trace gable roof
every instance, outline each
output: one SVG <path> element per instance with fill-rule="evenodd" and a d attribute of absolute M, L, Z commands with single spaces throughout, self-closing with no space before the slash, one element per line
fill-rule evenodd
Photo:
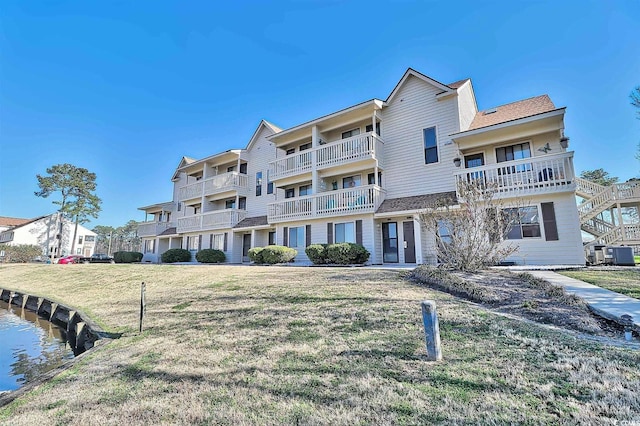
<path fill-rule="evenodd" d="M 481 111 L 477 113 L 467 131 L 473 130 L 490 126 L 524 118 L 552 111 L 557 109 L 547 94 L 538 96 L 522 100 Z"/>
<path fill-rule="evenodd" d="M 442 90 L 441 94 L 442 93 L 454 93 L 456 88 L 450 86 L 442 83 L 419 72 L 409 67 L 403 76 L 386 99 L 385 103 L 389 103 L 396 95 L 400 89 L 409 78 L 413 76 L 434 86 Z"/>
<path fill-rule="evenodd" d="M 447 84 L 447 86 L 451 88 L 456 89 L 460 87 L 470 80 L 470 78 L 464 78 L 466 79 L 459 80 L 455 82 Z"/>
<path fill-rule="evenodd" d="M 33 219 L 16 218 L 0 216 L 0 226 L 5 227 L 13 227 L 20 226 L 27 223 L 31 221 Z"/>
<path fill-rule="evenodd" d="M 184 156 L 183 156 L 173 175 L 171 180 L 175 180 L 175 179 L 179 178 L 179 170 L 183 167 L 190 164 L 194 163 L 196 160 L 190 157 Z"/>
<path fill-rule="evenodd" d="M 274 134 L 281 132 L 283 130 L 278 127 L 270 123 L 263 119 L 262 119 L 251 138 L 248 143 L 245 149 L 246 150 L 248 151 L 255 142 L 256 142 L 258 134 L 259 134 L 260 130 L 264 127 L 271 131 L 273 135 Z"/>

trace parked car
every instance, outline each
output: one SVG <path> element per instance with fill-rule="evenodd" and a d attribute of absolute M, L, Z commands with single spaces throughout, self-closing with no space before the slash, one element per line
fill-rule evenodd
<path fill-rule="evenodd" d="M 78 263 L 115 263 L 114 258 L 105 254 L 101 254 L 98 253 L 94 254 L 90 257 L 81 257 L 78 259 Z"/>
<path fill-rule="evenodd" d="M 65 256 L 58 259 L 58 263 L 61 264 L 74 264 L 79 263 L 79 259 L 83 256 L 79 255 L 67 255 L 69 256 Z"/>

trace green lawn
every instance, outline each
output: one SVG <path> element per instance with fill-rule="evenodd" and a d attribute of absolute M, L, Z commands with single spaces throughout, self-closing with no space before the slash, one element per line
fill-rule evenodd
<path fill-rule="evenodd" d="M 139 265 L 0 265 L 0 286 L 58 299 L 87 313 L 108 331 L 123 333 L 121 338 L 91 351 L 72 368 L 0 409 L 0 423 L 9 425 L 60 424 L 112 424 L 116 425 L 187 424 L 269 425 L 278 424 L 345 425 L 505 424 L 609 424 L 640 419 L 640 351 L 605 345 L 530 323 L 500 316 L 461 299 L 405 281 L 398 272 L 357 268 L 319 268 Z M 425 299 L 437 300 L 444 360 L 436 363 L 426 361 L 419 303 Z M 147 283 L 147 312 L 145 332 L 137 333 L 140 284 Z"/>
<path fill-rule="evenodd" d="M 574 278 L 635 298 L 640 299 L 640 271 L 636 270 L 594 270 L 589 269 L 577 271 L 564 271 L 558 272 L 569 277 Z"/>

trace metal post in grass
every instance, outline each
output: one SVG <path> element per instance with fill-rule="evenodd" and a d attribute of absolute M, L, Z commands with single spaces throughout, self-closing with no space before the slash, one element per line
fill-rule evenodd
<path fill-rule="evenodd" d="M 426 300 L 421 303 L 423 320 L 425 335 L 427 354 L 427 359 L 431 361 L 437 361 L 442 360 L 441 344 L 440 340 L 438 320 L 435 301 Z"/>
<path fill-rule="evenodd" d="M 141 285 L 141 290 L 140 309 L 139 328 L 139 332 L 143 332 L 143 321 L 146 310 L 146 297 L 145 299 L 146 286 L 144 282 L 142 282 Z"/>

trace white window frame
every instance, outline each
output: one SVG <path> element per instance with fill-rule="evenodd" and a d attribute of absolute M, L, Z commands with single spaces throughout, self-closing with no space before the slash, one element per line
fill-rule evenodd
<path fill-rule="evenodd" d="M 335 243 L 345 243 L 343 242 L 352 243 L 356 243 L 356 229 L 355 222 L 342 222 L 340 223 L 334 223 L 334 234 L 333 238 Z M 347 239 L 347 226 L 350 225 L 352 233 L 351 234 L 353 238 L 351 239 Z M 342 232 L 342 238 L 340 238 L 340 234 L 338 230 L 339 227 L 344 227 L 344 230 Z"/>
<path fill-rule="evenodd" d="M 300 226 L 298 227 L 289 227 L 288 232 L 288 247 L 293 248 L 306 248 L 305 231 L 305 226 Z M 296 242 L 293 246 L 292 239 L 292 235 L 295 230 Z"/>

